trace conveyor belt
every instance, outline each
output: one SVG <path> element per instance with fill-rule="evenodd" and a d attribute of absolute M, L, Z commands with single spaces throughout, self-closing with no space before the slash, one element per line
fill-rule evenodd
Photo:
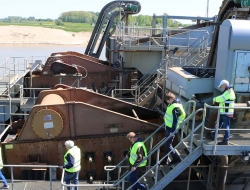
<path fill-rule="evenodd" d="M 104 43 L 109 35 L 112 24 L 113 26 L 113 21 L 115 17 L 119 16 L 120 15 L 114 12 L 110 17 L 108 14 L 116 8 L 123 8 L 128 4 L 136 5 L 138 6 L 138 10 L 134 11 L 127 11 L 123 10 L 122 13 L 124 15 L 135 14 L 139 13 L 141 9 L 141 4 L 137 1 L 130 1 L 126 0 L 124 1 L 120 0 L 116 0 L 111 2 L 104 6 L 100 13 L 93 31 L 85 52 L 86 55 L 89 55 L 98 58 L 100 56 Z M 94 53 L 95 48 L 101 32 L 103 29 L 106 20 L 108 21 L 107 24 L 106 28 L 104 30 L 104 34 L 102 37 L 101 42 L 96 52 L 98 53 Z M 121 18 L 124 19 L 124 17 Z"/>

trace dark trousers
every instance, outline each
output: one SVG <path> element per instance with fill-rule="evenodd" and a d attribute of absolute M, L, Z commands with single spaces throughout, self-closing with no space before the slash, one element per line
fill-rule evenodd
<path fill-rule="evenodd" d="M 174 150 L 170 153 L 171 155 L 173 160 L 179 159 L 178 158 L 178 156 L 175 150 L 172 145 L 173 141 L 174 141 L 175 135 L 171 135 L 171 137 L 166 141 L 165 146 L 165 155 L 167 154 L 172 150 Z M 167 139 L 170 135 L 170 131 L 165 130 L 167 131 L 165 131 L 166 137 Z M 168 156 L 166 156 L 164 160 L 163 161 L 163 162 L 167 162 L 168 158 Z"/>
<path fill-rule="evenodd" d="M 131 185 L 135 183 L 138 179 L 138 176 L 140 172 L 141 172 L 144 167 L 140 167 L 136 168 L 136 170 L 131 172 L 129 176 L 128 175 L 128 180 Z M 137 189 L 141 190 L 145 190 L 146 189 L 144 185 L 138 181 L 132 188 L 132 190 L 137 190 Z"/>
<path fill-rule="evenodd" d="M 79 172 L 81 171 L 78 171 L 73 173 L 65 172 L 64 179 L 65 183 L 69 185 L 71 180 L 73 180 L 74 184 L 78 184 L 79 182 Z M 73 187 L 67 187 L 67 190 L 69 190 L 73 189 Z M 78 187 L 75 187 L 74 190 L 78 190 Z"/>
<path fill-rule="evenodd" d="M 224 128 L 226 129 L 224 135 L 224 141 L 229 141 L 230 133 L 230 129 L 229 131 L 230 125 L 230 117 L 229 117 L 225 115 L 220 115 L 219 124 L 219 129 Z M 214 139 L 215 135 L 215 132 L 211 133 L 211 135 Z"/>

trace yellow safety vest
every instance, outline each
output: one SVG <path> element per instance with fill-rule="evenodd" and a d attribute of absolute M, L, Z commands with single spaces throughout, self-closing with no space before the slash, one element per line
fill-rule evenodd
<path fill-rule="evenodd" d="M 144 156 L 147 157 L 147 150 L 143 142 L 135 142 L 137 143 L 133 144 L 132 149 L 130 146 L 130 156 L 129 161 L 131 165 L 135 165 L 134 164 L 138 157 L 137 152 L 138 148 L 141 147 L 143 148 L 144 152 Z M 142 167 L 146 165 L 147 161 L 148 160 L 144 160 L 138 167 Z"/>
<path fill-rule="evenodd" d="M 171 104 L 167 107 L 166 112 L 164 116 L 164 120 L 166 127 L 172 128 L 173 122 L 173 115 L 172 113 L 173 109 L 177 108 L 179 110 L 180 116 L 178 118 L 176 129 L 178 128 L 181 123 L 182 123 L 186 116 L 185 110 L 184 109 L 182 105 L 183 104 L 177 103 L 173 103 Z"/>
<path fill-rule="evenodd" d="M 74 164 L 72 168 L 66 169 L 65 167 L 65 171 L 72 173 L 79 171 L 81 168 L 81 162 L 80 164 L 81 158 L 81 153 L 80 149 L 76 146 L 75 146 L 71 148 L 65 153 L 64 158 L 64 165 L 67 164 L 68 161 L 66 159 L 67 154 L 71 153 L 70 154 L 74 157 Z"/>
<path fill-rule="evenodd" d="M 230 89 L 226 90 L 222 95 L 215 97 L 213 99 L 214 102 L 218 102 L 220 107 L 230 107 L 228 108 L 221 108 L 220 110 L 220 114 L 224 114 L 229 116 L 232 117 L 234 113 L 234 109 L 232 109 L 234 106 L 234 100 L 236 99 L 234 91 L 231 87 Z"/>

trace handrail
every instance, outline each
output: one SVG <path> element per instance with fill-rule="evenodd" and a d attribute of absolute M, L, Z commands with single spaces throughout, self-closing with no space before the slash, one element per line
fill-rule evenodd
<path fill-rule="evenodd" d="M 173 151 L 174 150 L 172 150 L 160 160 L 159 159 L 159 151 L 160 147 L 166 143 L 166 141 L 172 136 L 169 136 L 162 139 L 148 154 L 136 167 L 136 168 L 142 163 L 150 157 L 151 157 L 151 155 L 157 151 L 157 159 L 156 163 L 151 169 L 151 170 L 156 167 L 158 167 L 158 163 L 160 162 Z M 174 132 L 174 134 L 180 130 L 180 129 L 184 127 L 186 123 L 200 111 L 206 112 L 205 109 L 201 108 L 195 111 L 195 112 L 191 114 L 181 123 L 179 128 L 177 128 Z M 200 125 L 197 126 L 195 130 L 194 130 L 188 135 L 183 139 L 183 141 L 179 142 L 176 146 L 176 147 L 180 145 L 182 142 L 187 139 L 191 136 L 193 136 L 194 132 L 195 132 L 201 127 L 204 125 L 204 121 L 202 121 Z M 132 171 L 129 171 L 120 179 L 115 182 L 114 181 L 114 186 L 116 186 L 120 183 L 122 182 L 124 183 L 124 181 Z M 150 170 L 149 170 L 143 174 L 137 181 L 141 180 L 144 176 L 150 172 Z M 128 189 L 133 188 L 131 187 L 135 184 L 132 184 Z M 124 186 L 124 184 L 122 185 Z"/>
<path fill-rule="evenodd" d="M 98 187 L 98 190 L 100 190 L 100 187 L 113 187 L 113 184 L 96 183 L 94 184 L 69 184 L 69 185 L 64 183 L 64 179 L 65 169 L 63 169 L 62 174 L 61 180 L 61 184 L 64 190 L 64 187 Z"/>
<path fill-rule="evenodd" d="M 140 83 L 136 83 L 135 87 L 136 91 L 135 101 L 138 105 L 139 104 L 141 96 L 148 90 L 146 89 L 149 89 L 155 82 L 158 83 L 160 79 L 162 79 L 163 78 L 159 76 L 159 71 L 163 69 L 160 68 L 164 67 L 163 71 L 164 70 L 165 70 L 166 65 L 167 64 L 162 61 L 160 62 L 155 66 L 151 69 L 151 71 L 155 70 L 156 67 L 156 76 L 155 78 L 155 74 L 149 75 L 148 76 L 148 77 L 141 82 L 141 85 Z M 147 83 L 151 80 L 152 80 L 148 85 Z M 145 89 L 143 90 L 141 92 L 141 89 Z M 150 73 L 152 72 L 147 72 Z M 162 72 L 161 74 L 163 75 Z M 144 76 L 146 76 L 145 74 Z"/>
<path fill-rule="evenodd" d="M 158 63 L 145 74 L 144 73 L 143 77 L 138 80 L 134 85 L 135 87 L 140 85 L 140 82 L 142 85 L 143 81 L 150 79 L 148 78 L 151 78 L 150 74 L 154 74 L 157 70 L 159 67 L 160 66 L 163 64 L 165 64 L 161 62 L 163 61 L 161 61 Z"/>
<path fill-rule="evenodd" d="M 208 37 L 207 35 L 206 39 L 211 35 L 207 33 L 209 32 L 205 31 L 203 35 L 202 35 L 195 41 L 190 45 L 192 46 L 196 43 L 205 36 L 204 35 L 204 34 L 208 34 Z M 182 57 L 184 53 L 189 52 L 189 51 L 188 47 L 186 50 L 181 53 L 178 57 L 179 58 L 181 58 Z M 194 49 L 198 47 L 201 43 L 199 43 Z"/>
<path fill-rule="evenodd" d="M 220 129 L 219 126 L 220 112 L 218 111 L 217 115 L 216 124 L 215 128 L 208 128 L 204 126 L 204 129 L 203 130 L 215 131 L 214 143 L 213 148 L 213 155 L 215 155 L 217 144 L 217 139 L 219 130 L 223 131 L 227 130 L 234 131 L 250 131 L 250 129 L 230 129 L 232 128 L 226 129 Z M 215 109 L 228 109 L 231 107 L 226 106 L 222 107 L 224 106 L 212 106 L 205 103 L 204 105 L 204 109 L 210 108 Z M 233 107 L 233 109 L 244 109 L 249 110 L 250 108 L 250 107 Z"/>
<path fill-rule="evenodd" d="M 133 46 L 137 46 L 139 39 L 148 39 L 147 44 L 148 42 L 148 46 L 145 47 L 150 50 L 153 47 L 165 48 L 169 49 L 172 47 L 177 47 L 175 46 L 181 47 L 185 47 L 190 48 L 191 46 L 189 43 L 190 41 L 195 39 L 196 40 L 198 38 L 192 38 L 190 37 L 190 33 L 195 32 L 207 32 L 207 30 L 200 30 L 180 29 L 181 28 L 175 29 L 171 29 L 169 28 L 165 29 L 167 34 L 167 37 L 162 35 L 159 37 L 155 36 L 154 33 L 156 31 L 160 31 L 159 34 L 163 34 L 164 28 L 153 28 L 126 26 L 121 22 L 120 25 L 118 24 L 116 29 L 117 33 L 116 38 L 117 41 L 122 43 L 122 45 L 128 45 L 130 49 Z M 187 43 L 183 45 L 184 44 L 171 44 L 171 39 L 177 39 L 186 40 Z M 167 38 L 168 42 L 164 45 L 162 42 Z M 187 34 L 186 37 L 179 36 L 177 35 Z M 129 34 L 121 31 L 125 31 L 125 30 L 129 31 Z M 152 40 L 156 44 L 151 44 Z M 156 39 L 160 41 L 157 43 Z M 172 35 L 173 32 L 177 32 Z"/>
<path fill-rule="evenodd" d="M 165 159 L 165 158 L 171 154 L 173 150 L 172 150 L 161 159 L 159 161 L 159 157 L 160 151 L 159 151 L 161 146 L 165 145 L 166 142 L 171 136 L 167 137 L 164 138 L 166 139 L 157 145 L 159 146 L 155 146 L 155 151 L 150 153 L 150 155 L 151 155 L 157 151 L 157 160 L 155 165 L 151 167 L 151 169 L 144 173 L 138 180 L 138 181 L 140 180 L 149 173 L 152 169 L 156 168 L 157 171 L 158 169 L 158 163 L 159 163 Z M 191 118 L 195 116 L 198 112 L 203 111 L 205 116 L 206 109 L 201 108 L 197 110 L 187 118 L 186 118 L 180 126 L 179 128 L 174 131 L 174 134 L 178 132 L 180 129 L 184 128 L 186 122 L 187 124 Z M 183 141 L 187 140 L 189 137 L 193 138 L 193 134 L 200 128 L 204 125 L 204 119 L 194 130 L 194 121 L 193 124 L 192 129 L 193 129 L 191 133 L 189 134 L 181 141 L 173 148 L 175 148 L 179 146 L 183 143 Z M 192 146 L 191 144 L 190 149 L 191 151 L 188 151 L 191 153 L 192 151 Z M 156 175 L 155 182 L 156 184 L 157 182 L 157 177 Z M 201 146 L 201 142 L 200 145 L 195 148 L 197 149 Z M 201 139 L 203 138 L 201 135 Z"/>
<path fill-rule="evenodd" d="M 150 152 L 149 150 L 148 156 L 143 159 L 140 163 L 141 163 L 146 160 L 150 158 L 152 154 L 156 151 L 156 147 L 158 147 L 162 145 L 162 141 L 164 143 L 171 137 L 165 137 L 156 145 L 155 146 Z M 114 186 L 115 186 L 122 182 L 131 172 L 130 170 L 129 172 L 125 172 L 121 177 L 122 178 L 118 179 L 114 182 Z M 186 124 L 195 113 L 199 111 L 197 109 L 197 111 L 190 114 L 183 122 L 180 126 L 174 133 L 178 131 L 179 129 L 183 128 L 184 124 Z M 161 129 L 166 126 L 165 125 L 164 123 L 159 127 L 149 136 L 144 140 L 144 144 L 145 143 Z M 105 171 L 112 171 L 119 167 L 126 159 L 125 157 L 119 164 L 114 167 L 111 168 L 111 166 L 106 166 L 104 167 Z M 189 103 L 193 103 L 193 101 L 189 101 L 191 102 L 187 102 L 187 104 Z M 139 165 L 138 163 L 137 167 Z M 106 180 L 109 181 L 109 179 Z"/>
<path fill-rule="evenodd" d="M 50 178 L 49 183 L 50 181 L 50 188 L 48 189 L 52 190 L 53 189 L 52 186 L 52 176 L 51 178 L 52 174 L 51 176 L 52 170 L 50 169 L 54 168 L 58 168 L 58 166 L 52 165 L 1 165 L 4 167 L 10 167 L 11 173 L 11 178 L 12 190 L 14 189 L 14 175 L 13 168 L 16 167 L 25 168 L 23 167 L 28 168 L 49 168 Z"/>
<path fill-rule="evenodd" d="M 174 59 L 179 59 L 180 61 L 180 65 L 179 63 L 180 67 L 184 61 L 185 62 L 188 57 L 192 55 L 193 52 L 199 48 L 200 48 L 201 44 L 202 44 L 209 39 L 209 38 L 213 33 L 213 31 L 210 35 L 209 33 L 208 36 L 204 39 L 195 47 L 194 47 L 190 52 L 188 47 L 185 51 L 183 51 L 181 55 L 180 55 L 176 58 Z M 204 37 L 203 35 L 195 41 L 191 46 L 196 43 L 197 43 L 197 41 L 202 39 Z M 188 55 L 185 56 L 185 58 L 181 59 L 184 53 L 187 53 L 185 52 L 189 52 Z M 209 46 L 210 43 L 211 45 L 212 41 L 212 39 L 209 43 L 208 41 L 206 47 L 203 48 L 206 50 L 205 48 Z M 199 54 L 200 54 L 200 52 L 199 50 L 196 56 Z M 193 57 L 193 59 L 188 62 L 190 62 L 194 59 Z M 201 51 L 204 52 L 204 50 Z"/>

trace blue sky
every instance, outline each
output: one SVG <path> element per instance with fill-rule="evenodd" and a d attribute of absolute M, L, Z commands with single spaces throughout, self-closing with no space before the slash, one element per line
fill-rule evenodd
<path fill-rule="evenodd" d="M 0 18 L 4 18 L 8 16 L 17 16 L 26 17 L 33 16 L 36 18 L 48 18 L 55 19 L 59 17 L 62 12 L 73 11 L 89 11 L 100 12 L 103 7 L 113 0 L 0 0 Z M 166 12 L 169 15 L 192 16 L 206 16 L 207 4 L 208 0 L 138 0 L 141 4 L 142 8 L 141 12 L 138 14 L 149 15 L 153 15 L 154 13 L 157 15 L 161 15 Z M 208 16 L 211 17 L 218 14 L 219 8 L 222 4 L 222 0 L 209 0 L 209 9 Z"/>

